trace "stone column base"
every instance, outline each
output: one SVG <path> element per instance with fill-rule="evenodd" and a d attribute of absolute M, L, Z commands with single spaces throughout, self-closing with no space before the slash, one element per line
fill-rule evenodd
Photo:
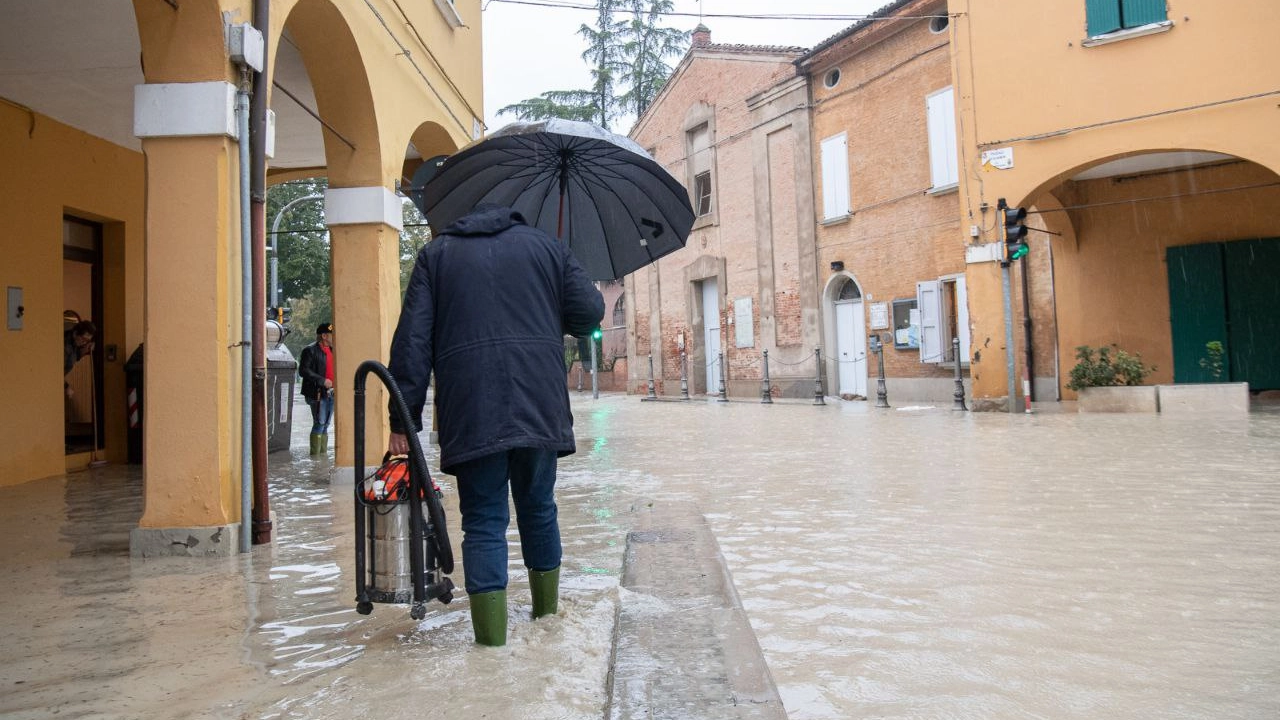
<path fill-rule="evenodd" d="M 189 557 L 227 557 L 238 554 L 240 523 L 233 523 L 228 525 L 179 528 L 133 528 L 130 533 L 130 556 L 139 558 L 184 556 Z"/>

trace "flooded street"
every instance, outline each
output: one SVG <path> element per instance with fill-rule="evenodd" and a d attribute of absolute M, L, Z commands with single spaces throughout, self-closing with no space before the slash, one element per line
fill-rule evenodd
<path fill-rule="evenodd" d="M 877 717 L 1266 718 L 1280 716 L 1280 483 L 1280 415 L 1255 413 L 1246 419 L 1195 421 L 1153 415 L 965 414 L 942 409 L 877 411 L 855 403 L 826 407 L 698 404 L 657 408 L 670 417 L 639 432 L 635 447 L 615 448 L 617 458 L 643 454 L 645 466 L 662 479 L 654 495 L 696 503 L 708 515 L 791 719 Z M 685 428 L 688 451 L 664 451 L 661 438 L 673 425 Z M 586 414 L 588 429 L 608 420 L 599 412 Z"/>
<path fill-rule="evenodd" d="M 404 606 L 379 605 L 368 618 L 354 613 L 351 486 L 330 484 L 328 463 L 306 457 L 306 407 L 298 406 L 292 453 L 271 456 L 275 542 L 229 560 L 130 560 L 127 535 L 141 513 L 139 472 L 116 467 L 0 489 L 5 581 L 0 596 L 10 613 L 0 655 L 0 717 L 405 718 L 433 715 L 475 718 L 601 718 L 606 710 L 612 638 L 626 536 L 639 510 L 653 503 L 695 507 L 708 518 L 790 718 L 1274 718 L 1280 713 L 1280 416 L 1273 407 L 1235 418 L 1188 419 L 1157 415 L 998 414 L 954 413 L 946 407 L 877 411 L 866 404 L 642 402 L 636 397 L 573 394 L 580 452 L 562 462 L 559 496 L 565 545 L 564 590 L 559 617 L 531 624 L 523 568 L 513 545 L 510 642 L 498 650 L 473 647 L 464 594 L 415 623 Z M 442 477 L 455 549 L 461 539 L 451 477 Z"/>

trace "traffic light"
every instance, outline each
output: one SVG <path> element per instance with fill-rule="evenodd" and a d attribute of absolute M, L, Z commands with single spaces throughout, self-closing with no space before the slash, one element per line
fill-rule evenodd
<path fill-rule="evenodd" d="M 598 326 L 592 330 L 591 334 L 591 338 L 596 341 L 601 340 L 603 334 L 601 328 Z"/>
<path fill-rule="evenodd" d="M 1025 223 L 1027 213 L 1025 207 L 1009 208 L 1005 200 L 1000 198 L 997 207 L 1003 240 L 1006 263 L 1022 258 L 1028 253 L 1029 247 L 1026 241 L 1028 230 Z"/>

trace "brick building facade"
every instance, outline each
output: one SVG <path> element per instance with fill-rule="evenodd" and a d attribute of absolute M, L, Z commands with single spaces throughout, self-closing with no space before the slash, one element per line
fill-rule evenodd
<path fill-rule="evenodd" d="M 723 379 L 728 395 L 759 395 L 766 351 L 775 394 L 811 395 L 815 371 L 814 352 L 820 333 L 814 247 L 812 174 L 806 90 L 793 65 L 803 49 L 711 44 L 709 31 L 701 25 L 694 33 L 692 46 L 655 102 L 638 121 L 631 136 L 690 190 L 697 218 L 685 248 L 627 277 L 624 303 L 628 332 L 630 392 L 646 392 L 651 355 L 657 393 L 678 394 L 683 371 L 691 394 L 716 394 Z"/>
<path fill-rule="evenodd" d="M 961 358 L 968 364 L 969 340 L 964 271 L 967 237 L 961 229 L 957 196 L 956 128 L 945 1 L 939 0 L 905 0 L 891 5 L 813 48 L 796 63 L 808 81 L 812 111 L 817 266 L 822 278 L 821 300 L 826 378 L 832 395 L 866 397 L 877 375 L 876 339 L 883 341 L 884 369 L 892 394 L 897 400 L 946 401 L 955 393 L 952 338 L 959 338 Z"/>

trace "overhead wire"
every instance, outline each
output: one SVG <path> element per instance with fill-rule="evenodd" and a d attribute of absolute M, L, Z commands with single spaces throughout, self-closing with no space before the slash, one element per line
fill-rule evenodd
<path fill-rule="evenodd" d="M 897 15 L 890 17 L 878 17 L 868 14 L 814 14 L 792 13 L 713 13 L 669 11 L 654 13 L 659 16 L 767 20 L 843 21 L 862 21 L 866 20 L 885 21 L 897 21 L 935 18 L 939 15 L 929 15 L 909 16 Z M 598 10 L 595 5 L 584 5 L 567 2 L 557 2 L 553 0 L 488 0 L 485 7 L 493 3 L 592 11 Z"/>

